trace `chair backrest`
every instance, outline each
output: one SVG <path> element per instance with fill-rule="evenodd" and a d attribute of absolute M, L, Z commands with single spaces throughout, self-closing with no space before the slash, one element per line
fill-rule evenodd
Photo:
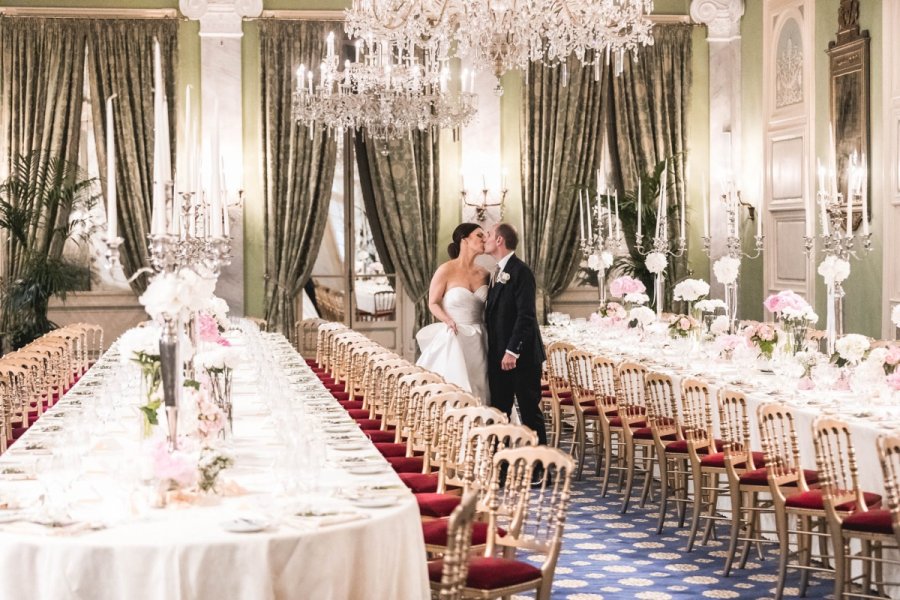
<path fill-rule="evenodd" d="M 538 445 L 538 438 L 535 431 L 525 426 L 505 423 L 470 428 L 466 442 L 466 462 L 464 479 L 470 488 L 475 487 L 487 491 L 492 477 L 495 453 L 504 449 Z"/>
<path fill-rule="evenodd" d="M 545 581 L 545 589 L 549 590 L 559 553 L 570 496 L 571 481 L 575 463 L 569 455 L 558 449 L 544 446 L 500 450 L 496 453 L 490 488 L 486 501 L 488 509 L 488 534 L 485 556 L 492 556 L 498 551 L 510 550 L 544 554 L 545 558 L 541 568 Z M 506 531 L 504 535 L 499 534 L 501 528 Z M 501 473 L 505 476 L 501 486 Z"/>
<path fill-rule="evenodd" d="M 720 435 L 724 445 L 723 452 L 726 469 L 732 468 L 736 465 L 742 465 L 742 470 L 752 470 L 757 469 L 751 449 L 751 434 L 745 394 L 732 389 L 721 389 L 718 395 L 718 403 Z"/>
<path fill-rule="evenodd" d="M 364 375 L 363 392 L 366 403 L 373 414 L 380 415 L 384 414 L 387 406 L 387 398 L 384 394 L 388 370 L 405 366 L 412 368 L 413 364 L 395 355 L 384 357 L 374 356 L 368 364 Z"/>
<path fill-rule="evenodd" d="M 774 490 L 786 485 L 796 485 L 796 490 L 804 492 L 809 490 L 802 467 L 799 445 L 795 427 L 793 413 L 788 406 L 778 403 L 766 403 L 759 406 L 757 413 L 761 439 L 765 456 L 768 479 Z"/>
<path fill-rule="evenodd" d="M 619 387 L 617 398 L 618 413 L 624 427 L 630 429 L 630 425 L 646 419 L 645 411 L 647 406 L 646 395 L 646 383 L 647 369 L 641 364 L 633 362 L 622 362 L 617 369 L 617 376 Z"/>
<path fill-rule="evenodd" d="M 566 342 L 554 342 L 547 348 L 547 365 L 550 389 L 557 401 L 559 402 L 561 393 L 569 391 L 568 374 L 568 364 L 567 360 L 569 352 L 576 350 L 575 346 Z"/>
<path fill-rule="evenodd" d="M 437 435 L 439 470 L 438 492 L 442 493 L 450 486 L 465 488 L 472 487 L 473 481 L 466 479 L 466 469 L 469 447 L 468 441 L 470 431 L 474 428 L 497 424 L 507 424 L 508 417 L 496 408 L 471 404 L 461 408 L 446 408 L 442 416 Z M 473 398 L 470 394 L 457 394 Z M 436 400 L 436 395 L 428 400 Z"/>
<path fill-rule="evenodd" d="M 460 391 L 455 385 L 441 382 L 437 382 L 416 386 L 411 389 L 407 406 L 407 414 L 402 423 L 402 435 L 406 436 L 409 456 L 420 454 L 424 456 L 425 472 L 430 471 L 432 461 L 437 461 L 439 446 L 437 442 L 436 435 L 439 430 L 441 418 L 445 410 L 452 407 L 475 406 L 480 402 L 472 395 Z"/>
<path fill-rule="evenodd" d="M 473 524 L 476 515 L 477 495 L 472 492 L 466 492 L 460 503 L 453 511 L 450 516 L 447 529 L 447 545 L 442 557 L 442 567 L 441 580 L 439 585 L 432 584 L 432 588 L 436 595 L 437 600 L 461 600 L 467 579 Z"/>
<path fill-rule="evenodd" d="M 323 319 L 319 318 L 311 318 L 298 321 L 294 327 L 294 342 L 296 350 L 305 358 L 315 358 L 318 338 L 318 327 L 327 322 Z"/>
<path fill-rule="evenodd" d="M 331 336 L 336 332 L 348 329 L 344 324 L 335 322 L 327 322 L 322 324 L 318 327 L 316 361 L 325 371 L 330 371 L 331 353 Z"/>
<path fill-rule="evenodd" d="M 404 376 L 422 372 L 420 368 L 405 362 L 402 366 L 390 368 L 386 370 L 381 384 L 380 397 L 378 401 L 381 405 L 383 410 L 382 427 L 386 428 L 393 426 L 397 431 L 399 441 L 401 430 L 400 423 L 405 416 L 405 401 L 400 405 L 399 397 L 401 393 L 400 387 L 400 381 Z M 403 392 L 408 393 L 408 389 Z"/>
<path fill-rule="evenodd" d="M 382 318 L 391 318 L 395 308 L 395 291 L 384 290 L 382 291 L 377 291 L 373 294 L 374 300 L 374 308 L 376 317 Z"/>
<path fill-rule="evenodd" d="M 674 390 L 674 385 L 670 376 L 656 372 L 650 372 L 645 377 L 647 393 L 647 422 L 658 445 L 663 446 L 666 442 L 662 439 L 675 433 L 676 439 L 683 439 L 681 424 L 678 412 L 677 400 Z"/>
<path fill-rule="evenodd" d="M 682 381 L 681 388 L 682 425 L 684 438 L 688 443 L 689 451 L 699 454 L 703 453 L 705 448 L 710 453 L 715 453 L 714 425 L 712 413 L 712 402 L 709 387 L 705 382 L 690 378 Z"/>
<path fill-rule="evenodd" d="M 814 442 L 820 489 L 822 490 L 825 508 L 830 518 L 841 520 L 840 512 L 836 507 L 846 503 L 853 503 L 855 511 L 867 511 L 868 507 L 858 483 L 858 469 L 849 426 L 841 420 L 826 416 L 822 416 L 816 419 L 813 425 Z"/>
<path fill-rule="evenodd" d="M 896 434 L 878 436 L 876 444 L 884 478 L 885 497 L 887 506 L 891 513 L 892 524 L 895 536 L 900 546 L 900 435 Z"/>
<path fill-rule="evenodd" d="M 594 356 L 591 352 L 580 350 L 572 350 L 567 357 L 568 379 L 573 398 L 576 411 L 581 411 L 588 406 L 593 406 L 595 402 L 595 388 L 596 384 L 593 378 L 593 367 L 592 363 Z"/>

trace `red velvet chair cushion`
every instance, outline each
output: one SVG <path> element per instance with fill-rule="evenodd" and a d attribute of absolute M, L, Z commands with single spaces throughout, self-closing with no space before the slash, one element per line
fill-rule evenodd
<path fill-rule="evenodd" d="M 673 454 L 688 454 L 688 445 L 686 440 L 678 440 L 667 444 L 665 448 L 666 453 Z M 721 451 L 725 443 L 720 440 L 714 440 L 717 451 Z M 705 447 L 699 450 L 702 455 L 708 452 L 708 448 Z"/>
<path fill-rule="evenodd" d="M 842 528 L 846 530 L 870 533 L 880 533 L 889 535 L 893 534 L 892 519 L 890 511 L 885 509 L 877 509 L 866 511 L 858 511 L 846 517 L 842 523 Z"/>
<path fill-rule="evenodd" d="M 461 496 L 448 494 L 426 493 L 419 493 L 414 495 L 418 504 L 420 515 L 428 517 L 437 518 L 448 517 L 452 512 L 461 502 Z"/>
<path fill-rule="evenodd" d="M 357 418 L 354 419 L 361 429 L 366 430 L 381 430 L 382 421 L 379 419 Z"/>
<path fill-rule="evenodd" d="M 419 473 L 398 473 L 398 476 L 409 489 L 415 494 L 436 493 L 438 486 L 438 473 L 425 474 Z"/>
<path fill-rule="evenodd" d="M 396 437 L 395 431 L 384 431 L 377 429 L 373 429 L 371 430 L 364 430 L 365 435 L 374 443 L 389 443 L 394 441 Z"/>
<path fill-rule="evenodd" d="M 614 416 L 609 419 L 610 426 L 615 427 L 622 427 L 622 418 L 618 416 Z M 646 426 L 646 423 L 643 421 L 639 421 L 631 424 L 632 427 L 642 428 Z"/>
<path fill-rule="evenodd" d="M 386 457 L 388 461 L 397 473 L 421 473 L 423 469 L 423 457 Z"/>
<path fill-rule="evenodd" d="M 823 491 L 818 489 L 790 495 L 785 500 L 785 506 L 793 508 L 819 510 L 824 510 Z M 881 500 L 881 496 L 873 493 L 864 492 L 863 495 L 867 507 L 873 507 L 879 505 Z M 837 506 L 837 510 L 850 510 L 855 506 L 855 502 L 851 501 Z"/>
<path fill-rule="evenodd" d="M 24 434 L 28 429 L 28 427 L 14 426 L 12 428 L 12 435 L 14 440 L 16 440 Z"/>
<path fill-rule="evenodd" d="M 540 569 L 530 564 L 516 560 L 490 557 L 472 557 L 469 562 L 469 571 L 465 587 L 479 589 L 496 589 L 540 579 L 542 574 Z M 436 560 L 428 563 L 429 578 L 433 581 L 440 582 L 443 564 L 441 560 Z"/>
<path fill-rule="evenodd" d="M 407 446 L 406 444 L 390 442 L 376 442 L 374 444 L 377 450 L 385 457 L 401 457 L 406 455 Z M 393 440 L 393 433 L 392 438 Z"/>
<path fill-rule="evenodd" d="M 339 404 L 344 408 L 348 410 L 353 410 L 362 409 L 364 405 L 364 402 L 360 400 L 353 401 L 349 400 L 339 401 Z"/>
<path fill-rule="evenodd" d="M 338 392 L 345 392 L 345 387 L 343 383 L 334 383 L 326 383 L 325 385 L 327 389 L 333 393 Z"/>
<path fill-rule="evenodd" d="M 701 466 L 705 466 L 717 468 L 725 468 L 725 456 L 723 452 L 719 452 L 701 457 Z M 752 452 L 754 465 L 764 464 L 764 452 Z"/>
<path fill-rule="evenodd" d="M 348 409 L 347 411 L 351 418 L 358 419 L 368 419 L 370 414 L 370 410 L 360 409 Z"/>
<path fill-rule="evenodd" d="M 644 439 L 646 440 L 653 439 L 652 430 L 648 427 L 641 427 L 634 430 L 633 437 L 639 439 Z M 665 441 L 670 440 L 675 440 L 676 435 L 674 433 L 665 435 L 662 439 Z"/>
<path fill-rule="evenodd" d="M 739 482 L 744 485 L 759 486 L 764 486 L 768 485 L 767 472 L 767 468 L 763 467 L 754 470 L 745 472 L 740 475 Z M 813 484 L 818 482 L 818 475 L 816 471 L 810 470 L 804 470 L 805 481 L 809 484 Z"/>
<path fill-rule="evenodd" d="M 425 543 L 434 546 L 447 546 L 447 541 L 449 521 L 445 519 L 437 519 L 435 520 L 422 522 L 422 527 Z M 482 545 L 487 542 L 488 524 L 484 522 L 473 522 L 471 545 Z M 502 536 L 505 532 L 502 529 L 498 531 Z"/>

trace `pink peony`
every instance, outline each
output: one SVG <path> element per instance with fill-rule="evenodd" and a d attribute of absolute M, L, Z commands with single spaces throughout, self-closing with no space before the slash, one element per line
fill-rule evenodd
<path fill-rule="evenodd" d="M 887 365 L 896 366 L 900 361 L 900 347 L 891 345 L 889 349 L 884 361 Z"/>
<path fill-rule="evenodd" d="M 691 328 L 691 324 L 688 318 L 686 317 L 681 317 L 678 326 L 683 330 L 687 330 Z"/>
<path fill-rule="evenodd" d="M 807 391 L 814 390 L 816 386 L 811 377 L 805 376 L 798 381 L 797 389 L 803 391 Z"/>
<path fill-rule="evenodd" d="M 768 297 L 764 302 L 764 307 L 769 311 L 774 313 L 779 312 L 783 308 L 782 304 L 782 300 L 778 294 L 773 294 Z"/>
<path fill-rule="evenodd" d="M 612 281 L 609 286 L 610 294 L 615 297 L 623 297 L 627 294 L 634 293 L 646 293 L 646 288 L 642 282 L 634 278 L 627 276 L 621 276 Z"/>
<path fill-rule="evenodd" d="M 177 451 L 169 453 L 166 440 L 160 440 L 154 447 L 152 451 L 153 470 L 155 478 L 164 481 L 169 481 L 181 487 L 190 487 L 196 482 L 197 476 L 196 465 L 184 454 Z"/>
<path fill-rule="evenodd" d="M 198 317 L 198 326 L 201 341 L 216 343 L 220 339 L 218 325 L 214 318 L 204 313 L 200 313 Z"/>
<path fill-rule="evenodd" d="M 775 337 L 775 333 L 774 328 L 768 325 L 764 324 L 760 324 L 757 328 L 756 334 L 760 340 L 765 341 L 773 341 Z"/>
<path fill-rule="evenodd" d="M 890 375 L 886 378 L 886 382 L 892 389 L 896 391 L 900 391 L 900 370 Z"/>
<path fill-rule="evenodd" d="M 770 295 L 764 302 L 764 307 L 771 312 L 776 313 L 782 312 L 786 309 L 791 309 L 801 311 L 808 307 L 808 303 L 800 296 L 791 290 L 784 290 L 776 294 Z"/>

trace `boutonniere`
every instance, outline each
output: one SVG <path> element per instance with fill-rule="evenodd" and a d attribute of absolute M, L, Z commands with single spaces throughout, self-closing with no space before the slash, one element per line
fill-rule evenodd
<path fill-rule="evenodd" d="M 497 282 L 503 284 L 507 283 L 509 281 L 510 277 L 509 273 L 503 272 L 501 271 L 497 276 Z"/>

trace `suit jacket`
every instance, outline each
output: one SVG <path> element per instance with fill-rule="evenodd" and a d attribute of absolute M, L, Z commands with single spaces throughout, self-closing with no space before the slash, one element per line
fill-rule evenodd
<path fill-rule="evenodd" d="M 489 340 L 488 358 L 491 365 L 498 365 L 507 350 L 519 355 L 519 363 L 540 365 L 545 359 L 544 349 L 536 316 L 536 284 L 533 271 L 514 254 L 509 259 L 503 271 L 509 278 L 504 282 L 496 281 L 489 291 L 485 309 L 485 319 Z"/>

